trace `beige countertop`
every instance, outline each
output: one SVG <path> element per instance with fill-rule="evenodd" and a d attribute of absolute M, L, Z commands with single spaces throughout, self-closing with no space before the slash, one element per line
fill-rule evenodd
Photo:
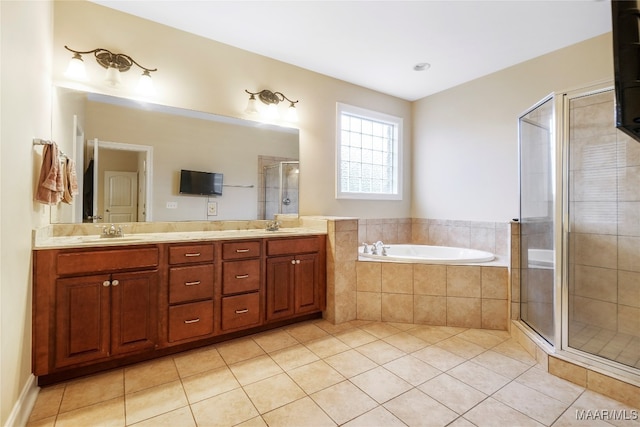
<path fill-rule="evenodd" d="M 34 237 L 33 246 L 34 250 L 114 246 L 126 246 L 161 243 L 184 243 L 201 241 L 260 238 L 289 237 L 315 235 L 325 235 L 325 232 L 314 229 L 297 227 L 298 228 L 281 228 L 276 231 L 269 231 L 259 228 L 235 230 L 201 231 L 188 231 L 145 233 L 126 234 L 122 237 L 103 237 L 99 234 L 87 235 L 52 236 L 40 236 Z"/>

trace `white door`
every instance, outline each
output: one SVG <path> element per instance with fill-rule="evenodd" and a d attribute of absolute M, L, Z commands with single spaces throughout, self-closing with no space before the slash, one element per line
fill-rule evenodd
<path fill-rule="evenodd" d="M 137 172 L 104 171 L 104 206 L 105 210 L 104 219 L 107 223 L 133 222 L 137 221 L 137 199 L 138 185 Z"/>

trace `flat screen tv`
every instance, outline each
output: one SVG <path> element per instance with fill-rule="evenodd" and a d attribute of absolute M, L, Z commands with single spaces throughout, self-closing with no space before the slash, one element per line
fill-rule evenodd
<path fill-rule="evenodd" d="M 180 183 L 179 190 L 180 194 L 203 195 L 222 195 L 223 179 L 223 174 L 188 170 L 181 170 L 180 177 Z"/>
<path fill-rule="evenodd" d="M 611 2 L 614 67 L 616 103 L 616 127 L 625 132 L 640 142 L 640 0 L 620 0 Z"/>

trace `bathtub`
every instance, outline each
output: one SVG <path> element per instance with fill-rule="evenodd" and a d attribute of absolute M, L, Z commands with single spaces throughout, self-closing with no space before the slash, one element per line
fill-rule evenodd
<path fill-rule="evenodd" d="M 386 256 L 380 255 L 374 255 L 370 253 L 363 253 L 364 246 L 359 247 L 359 256 L 366 259 L 374 259 L 380 261 L 385 261 L 415 263 L 445 264 L 458 263 L 477 263 L 493 261 L 495 258 L 494 254 L 485 251 L 470 249 L 453 247 L 405 244 L 392 244 L 386 245 Z"/>

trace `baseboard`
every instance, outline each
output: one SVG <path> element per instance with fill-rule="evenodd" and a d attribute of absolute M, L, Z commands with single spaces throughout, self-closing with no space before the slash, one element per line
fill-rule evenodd
<path fill-rule="evenodd" d="M 37 386 L 36 377 L 31 373 L 21 392 L 19 397 L 12 410 L 4 427 L 22 427 L 26 425 L 37 398 L 40 388 Z"/>

